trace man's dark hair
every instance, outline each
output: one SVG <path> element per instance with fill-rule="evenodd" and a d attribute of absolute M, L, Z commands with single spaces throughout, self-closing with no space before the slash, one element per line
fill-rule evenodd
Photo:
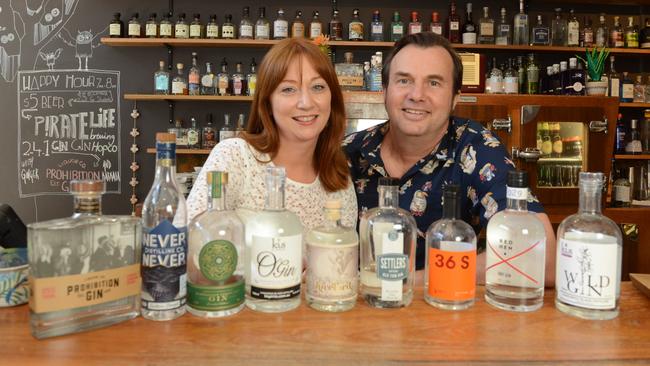
<path fill-rule="evenodd" d="M 414 45 L 421 48 L 437 47 L 441 47 L 445 49 L 451 57 L 453 64 L 453 89 L 455 93 L 459 93 L 461 88 L 463 68 L 461 60 L 459 56 L 453 48 L 450 42 L 444 37 L 431 32 L 421 32 L 405 36 L 396 42 L 394 46 L 385 59 L 382 71 L 382 86 L 386 89 L 389 81 L 390 67 L 392 61 L 396 54 L 400 52 L 405 47 L 409 45 Z"/>

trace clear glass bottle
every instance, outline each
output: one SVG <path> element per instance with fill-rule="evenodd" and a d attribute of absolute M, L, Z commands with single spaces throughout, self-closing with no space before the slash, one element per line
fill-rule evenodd
<path fill-rule="evenodd" d="M 284 15 L 284 9 L 280 8 L 277 12 L 277 16 L 273 23 L 273 39 L 283 39 L 289 37 L 289 31 L 288 22 Z"/>
<path fill-rule="evenodd" d="M 526 69 L 526 94 L 537 94 L 539 89 L 539 67 L 535 59 L 535 55 L 531 53 L 528 56 L 528 63 Z"/>
<path fill-rule="evenodd" d="M 610 97 L 620 97 L 620 92 L 621 80 L 620 75 L 615 69 L 615 56 L 610 54 L 610 71 L 608 75 L 608 93 Z"/>
<path fill-rule="evenodd" d="M 634 90 L 633 95 L 633 102 L 643 103 L 645 100 L 645 96 L 646 86 L 643 82 L 642 80 L 643 76 L 641 75 L 637 75 L 635 79 L 634 86 L 633 85 Z"/>
<path fill-rule="evenodd" d="M 447 310 L 460 310 L 470 308 L 475 303 L 476 283 L 476 255 L 477 240 L 476 235 L 472 227 L 461 219 L 461 194 L 459 185 L 444 185 L 443 190 L 443 210 L 441 219 L 431 224 L 426 233 L 426 250 L 424 292 L 424 300 L 429 304 L 435 307 Z"/>
<path fill-rule="evenodd" d="M 612 185 L 612 207 L 630 207 L 632 199 L 632 188 L 630 182 L 623 173 L 623 169 L 617 169 L 616 179 L 614 181 Z"/>
<path fill-rule="evenodd" d="M 259 7 L 259 16 L 255 24 L 255 39 L 266 40 L 270 39 L 270 25 L 269 21 L 265 17 L 265 7 Z"/>
<path fill-rule="evenodd" d="M 190 149 L 197 149 L 201 148 L 201 142 L 200 140 L 201 136 L 200 131 L 198 127 L 196 119 L 192 116 L 190 117 L 191 125 L 187 130 L 187 141 L 188 139 L 187 147 Z"/>
<path fill-rule="evenodd" d="M 579 178 L 579 212 L 564 219 L 558 228 L 557 236 L 556 277 L 556 291 L 555 304 L 558 310 L 570 315 L 585 319 L 601 320 L 612 319 L 618 316 L 619 310 L 620 288 L 622 260 L 622 234 L 617 224 L 601 214 L 601 198 L 604 178 L 602 173 L 593 173 L 581 172 Z"/>
<path fill-rule="evenodd" d="M 499 69 L 497 65 L 496 58 L 493 58 L 492 67 L 488 75 L 485 86 L 485 94 L 504 94 L 504 78 L 502 70 Z"/>
<path fill-rule="evenodd" d="M 352 19 L 349 24 L 348 31 L 349 29 L 348 38 L 351 41 L 364 41 L 364 26 L 360 19 L 360 14 L 359 9 L 354 8 L 353 11 L 353 15 Z"/>
<path fill-rule="evenodd" d="M 193 16 L 193 20 L 190 24 L 189 29 L 189 38 L 196 39 L 204 38 L 203 37 L 203 26 L 200 20 L 200 14 L 196 13 Z"/>
<path fill-rule="evenodd" d="M 155 14 L 157 13 L 151 13 L 148 20 L 147 21 L 145 27 L 145 36 L 149 38 L 157 38 L 158 36 L 158 24 L 156 20 L 157 15 Z"/>
<path fill-rule="evenodd" d="M 525 94 L 527 89 L 526 64 L 525 66 L 525 64 L 523 56 L 517 56 L 517 69 L 519 84 L 519 94 Z"/>
<path fill-rule="evenodd" d="M 181 63 L 177 63 L 177 75 L 172 79 L 172 83 L 171 94 L 174 95 L 188 95 L 188 87 L 187 80 L 183 73 L 184 65 Z"/>
<path fill-rule="evenodd" d="M 134 13 L 128 23 L 128 37 L 134 38 L 138 38 L 141 37 L 141 25 L 139 19 L 139 15 L 138 13 Z"/>
<path fill-rule="evenodd" d="M 339 12 L 337 9 L 333 9 L 332 15 L 331 19 L 329 23 L 329 30 L 330 40 L 340 41 L 344 40 L 343 35 L 343 25 L 339 18 Z"/>
<path fill-rule="evenodd" d="M 545 244 L 546 240 L 544 226 L 535 213 L 527 211 L 527 200 L 529 195 L 527 171 L 508 171 L 507 184 L 507 209 L 494 214 L 488 223 L 487 231 L 485 299 L 487 303 L 503 310 L 523 312 L 533 311 L 542 308 L 544 293 L 545 253 Z"/>
<path fill-rule="evenodd" d="M 384 26 L 380 16 L 380 10 L 373 10 L 373 17 L 372 21 L 370 25 L 370 41 L 384 41 Z"/>
<path fill-rule="evenodd" d="M 174 28 L 174 37 L 177 38 L 184 39 L 188 39 L 189 37 L 189 26 L 185 20 L 185 13 L 180 13 L 177 21 Z"/>
<path fill-rule="evenodd" d="M 515 14 L 514 21 L 514 28 L 513 45 L 529 45 L 529 19 L 527 14 L 525 13 L 524 0 L 519 0 L 519 13 Z"/>
<path fill-rule="evenodd" d="M 246 305 L 253 310 L 264 312 L 283 312 L 291 310 L 300 305 L 302 264 L 303 256 L 302 252 L 303 230 L 300 220 L 296 215 L 285 208 L 284 198 L 286 175 L 285 168 L 268 166 L 266 180 L 267 197 L 264 210 L 260 211 L 247 223 L 246 236 L 245 262 L 246 274 Z"/>
<path fill-rule="evenodd" d="M 463 25 L 462 36 L 462 44 L 477 44 L 477 29 L 475 24 L 472 18 L 472 3 L 470 2 L 466 4 L 466 20 Z"/>
<path fill-rule="evenodd" d="M 236 314 L 244 308 L 245 299 L 244 260 L 245 234 L 244 225 L 234 210 L 226 209 L 226 188 L 228 184 L 228 173 L 219 171 L 209 171 L 206 176 L 208 189 L 208 207 L 206 211 L 198 215 L 190 222 L 189 230 L 188 269 L 188 288 L 187 311 L 194 315 L 206 318 L 222 317 Z"/>
<path fill-rule="evenodd" d="M 608 28 L 606 24 L 605 14 L 601 13 L 599 17 L 599 25 L 595 32 L 596 46 L 600 48 L 605 47 L 609 45 L 609 32 Z"/>
<path fill-rule="evenodd" d="M 576 16 L 573 9 L 570 9 L 570 13 L 569 18 L 567 25 L 567 46 L 579 46 L 580 42 L 579 43 L 580 37 L 580 24 Z"/>
<path fill-rule="evenodd" d="M 246 80 L 242 70 L 242 65 L 241 61 L 236 63 L 236 68 L 235 72 L 231 75 L 230 82 L 230 88 L 231 94 L 237 96 L 241 96 L 245 94 L 246 88 L 245 86 Z"/>
<path fill-rule="evenodd" d="M 169 128 L 167 132 L 172 133 L 176 136 L 175 144 L 176 142 L 176 148 L 186 148 L 188 143 L 187 134 L 187 129 L 183 127 L 183 122 L 181 118 L 175 119 L 175 124 L 173 128 Z"/>
<path fill-rule="evenodd" d="M 412 13 L 411 11 L 411 19 L 408 25 L 408 34 L 414 34 L 422 32 L 422 24 L 419 18 L 419 15 L 417 11 L 413 11 Z"/>
<path fill-rule="evenodd" d="M 302 38 L 306 37 L 305 36 L 305 24 L 303 19 L 302 18 L 302 11 L 298 10 L 296 10 L 296 14 L 292 24 L 291 33 L 291 37 Z"/>
<path fill-rule="evenodd" d="M 217 18 L 216 14 L 211 14 L 210 17 L 209 21 L 206 26 L 206 33 L 205 31 L 206 38 L 211 39 L 215 39 L 219 38 L 219 26 L 217 22 Z"/>
<path fill-rule="evenodd" d="M 537 14 L 537 23 L 531 29 L 531 34 L 530 38 L 531 42 L 531 45 L 550 45 L 550 28 L 543 23 L 543 19 L 541 14 Z"/>
<path fill-rule="evenodd" d="M 224 39 L 236 39 L 237 37 L 236 27 L 232 21 L 232 15 L 230 14 L 226 14 L 224 23 L 222 24 L 221 37 Z"/>
<path fill-rule="evenodd" d="M 189 71 L 188 80 L 188 95 L 200 95 L 201 79 L 200 71 L 198 66 L 197 59 L 197 53 L 192 51 L 192 65 Z"/>
<path fill-rule="evenodd" d="M 154 94 L 161 94 L 165 95 L 170 93 L 170 76 L 165 67 L 165 63 L 162 59 L 159 63 L 159 68 L 154 74 Z"/>
<path fill-rule="evenodd" d="M 31 297 L 29 306 L 31 331 L 33 336 L 40 339 L 85 331 L 111 325 L 136 317 L 139 313 L 141 231 L 140 220 L 131 216 L 101 215 L 101 196 L 105 191 L 104 181 L 70 181 L 69 190 L 73 196 L 74 208 L 72 217 L 29 224 L 27 228 L 27 242 L 29 257 Z M 55 294 L 50 297 L 46 293 Z"/>
<path fill-rule="evenodd" d="M 360 256 L 361 278 L 360 294 L 370 306 L 381 308 L 395 308 L 408 306 L 412 302 L 415 270 L 415 251 L 417 235 L 417 227 L 415 221 L 409 212 L 400 208 L 398 203 L 399 191 L 399 180 L 394 178 L 379 177 L 379 206 L 366 211 L 360 220 L 359 232 L 360 236 Z"/>
<path fill-rule="evenodd" d="M 250 9 L 247 5 L 243 9 L 242 17 L 240 21 L 238 34 L 240 39 L 254 39 L 254 25 L 250 18 Z"/>
<path fill-rule="evenodd" d="M 114 38 L 116 38 L 123 37 L 124 33 L 124 23 L 121 21 L 120 16 L 121 18 L 121 13 L 117 12 L 113 14 L 113 20 L 110 22 L 109 27 L 109 37 Z"/>
<path fill-rule="evenodd" d="M 206 124 L 202 128 L 202 132 L 201 145 L 203 149 L 212 149 L 216 145 L 217 141 L 217 137 L 213 122 L 213 118 L 212 113 L 208 113 L 207 118 Z"/>
<path fill-rule="evenodd" d="M 500 45 L 512 45 L 512 32 L 510 23 L 506 17 L 507 16 L 505 7 L 502 7 L 500 11 L 500 18 L 496 27 L 496 35 L 495 44 Z"/>
<path fill-rule="evenodd" d="M 504 90 L 505 94 L 517 94 L 519 91 L 519 80 L 517 70 L 513 66 L 513 60 L 509 58 L 508 62 L 508 66 L 504 74 Z"/>
<path fill-rule="evenodd" d="M 358 63 L 353 62 L 353 52 L 344 52 L 344 62 L 335 64 L 335 71 L 341 88 L 345 90 L 363 90 L 364 86 L 364 74 L 363 65 Z"/>
<path fill-rule="evenodd" d="M 323 34 L 323 25 L 319 17 L 319 12 L 314 10 L 312 20 L 310 21 L 309 28 L 309 38 L 313 40 L 314 39 L 318 37 L 322 34 Z"/>
<path fill-rule="evenodd" d="M 401 22 L 400 13 L 396 10 L 393 14 L 390 31 L 390 40 L 394 42 L 398 41 L 400 39 L 404 36 L 404 25 L 402 21 Z"/>
<path fill-rule="evenodd" d="M 623 76 L 621 80 L 620 102 L 629 103 L 633 102 L 634 94 L 634 83 L 630 76 L 628 72 L 623 72 Z"/>
<path fill-rule="evenodd" d="M 448 40 L 452 43 L 460 43 L 461 41 L 460 22 L 460 18 L 457 14 L 457 8 L 455 0 L 451 0 L 450 5 L 450 9 L 446 25 L 447 35 Z"/>
<path fill-rule="evenodd" d="M 443 34 L 443 23 L 440 22 L 440 17 L 439 12 L 435 11 L 433 11 L 431 15 L 431 21 L 429 31 L 431 32 L 442 36 Z"/>
<path fill-rule="evenodd" d="M 201 78 L 201 88 L 200 93 L 203 95 L 215 95 L 216 89 L 215 84 L 216 86 L 216 77 L 212 70 L 212 62 L 206 62 L 206 70 L 205 74 Z"/>
<path fill-rule="evenodd" d="M 245 114 L 241 113 L 239 113 L 237 121 L 237 125 L 235 135 L 237 137 L 241 137 L 245 131 L 245 125 L 246 121 Z"/>
<path fill-rule="evenodd" d="M 568 42 L 567 35 L 567 29 L 568 25 L 566 19 L 563 18 L 561 8 L 555 8 L 555 17 L 551 24 L 551 45 L 556 46 L 567 46 Z"/>
<path fill-rule="evenodd" d="M 614 25 L 610 32 L 610 47 L 615 48 L 620 48 L 625 46 L 625 42 L 623 30 L 620 24 L 620 16 L 614 16 Z"/>
<path fill-rule="evenodd" d="M 645 103 L 650 103 L 650 75 L 648 75 L 648 76 L 645 87 L 644 100 Z"/>
<path fill-rule="evenodd" d="M 358 282 L 358 271 L 359 241 L 356 229 L 345 227 L 341 224 L 342 208 L 341 200 L 333 199 L 325 202 L 324 213 L 325 221 L 323 225 L 309 231 L 306 236 L 306 260 L 307 264 L 306 279 L 306 300 L 309 306 L 317 310 L 329 312 L 338 312 L 350 310 L 355 306 L 357 300 Z"/>
<path fill-rule="evenodd" d="M 225 96 L 230 95 L 229 85 L 230 81 L 230 77 L 227 70 L 228 64 L 225 57 L 224 57 L 221 64 L 221 69 L 217 76 L 216 87 L 216 91 L 217 95 L 221 96 Z"/>
<path fill-rule="evenodd" d="M 142 316 L 146 319 L 162 321 L 178 318 L 185 313 L 187 278 L 186 270 L 187 250 L 187 211 L 185 199 L 176 184 L 176 136 L 168 133 L 156 133 L 156 171 L 153 184 L 144 202 L 142 210 L 142 226 L 143 232 L 142 243 L 142 290 L 141 294 L 142 306 Z"/>
<path fill-rule="evenodd" d="M 630 126 L 629 137 L 627 143 L 625 147 L 625 154 L 641 154 L 643 150 L 640 133 L 638 130 L 638 119 L 630 119 Z M 632 177 L 627 177 L 630 179 Z"/>
<path fill-rule="evenodd" d="M 479 37 L 478 39 L 480 44 L 494 44 L 495 42 L 494 20 L 489 16 L 489 9 L 486 5 L 483 8 L 483 17 L 479 21 Z"/>
<path fill-rule="evenodd" d="M 590 48 L 594 46 L 594 32 L 592 26 L 592 22 L 591 18 L 586 18 L 585 23 L 584 21 L 585 26 L 584 27 L 581 31 L 581 42 L 580 46 L 583 47 L 588 47 Z"/>
<path fill-rule="evenodd" d="M 159 26 L 159 36 L 162 38 L 170 38 L 174 35 L 173 26 L 172 22 L 171 22 L 169 14 L 163 14 L 162 19 Z"/>
<path fill-rule="evenodd" d="M 250 71 L 246 76 L 246 95 L 251 96 L 255 95 L 256 87 L 257 76 L 256 71 L 256 63 L 254 58 L 252 58 L 250 65 Z"/>
<path fill-rule="evenodd" d="M 226 113 L 224 115 L 224 121 L 222 126 L 219 132 L 219 140 L 220 142 L 226 140 L 226 139 L 235 137 L 235 129 L 231 123 L 230 114 Z"/>
<path fill-rule="evenodd" d="M 625 48 L 639 48 L 639 32 L 638 28 L 634 23 L 634 17 L 630 16 L 628 19 L 628 26 L 625 31 Z"/>

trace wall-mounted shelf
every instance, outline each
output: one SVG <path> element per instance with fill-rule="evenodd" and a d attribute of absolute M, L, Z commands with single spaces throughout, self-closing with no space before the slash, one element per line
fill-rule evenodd
<path fill-rule="evenodd" d="M 635 154 L 637 155 L 629 154 L 615 154 L 614 157 L 617 160 L 650 160 L 650 154 Z"/>
<path fill-rule="evenodd" d="M 210 149 L 176 149 L 176 154 L 179 155 L 209 155 L 212 150 Z M 156 153 L 156 148 L 147 148 L 147 153 L 154 154 Z"/>
<path fill-rule="evenodd" d="M 645 103 L 635 102 L 633 103 L 619 103 L 619 107 L 622 108 L 650 108 L 650 103 Z"/>
<path fill-rule="evenodd" d="M 205 95 L 170 95 L 148 94 L 140 94 L 128 93 L 130 94 L 124 94 L 124 100 L 147 101 L 219 101 L 242 102 L 249 102 L 253 100 L 253 96 L 227 96 Z"/>

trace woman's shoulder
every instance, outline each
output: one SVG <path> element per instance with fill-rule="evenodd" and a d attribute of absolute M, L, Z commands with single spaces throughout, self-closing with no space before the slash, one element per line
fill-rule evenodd
<path fill-rule="evenodd" d="M 217 144 L 212 150 L 211 154 L 225 155 L 233 157 L 239 157 L 245 159 L 254 159 L 255 153 L 256 153 L 255 149 L 242 138 L 230 138 L 222 141 Z"/>

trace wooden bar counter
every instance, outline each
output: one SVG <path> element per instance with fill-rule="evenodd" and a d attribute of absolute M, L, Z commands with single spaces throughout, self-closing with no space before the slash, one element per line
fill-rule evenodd
<path fill-rule="evenodd" d="M 373 309 L 361 301 L 352 311 L 335 314 L 318 312 L 303 304 L 297 309 L 283 314 L 263 314 L 246 309 L 232 317 L 214 320 L 201 319 L 188 314 L 171 322 L 154 322 L 139 318 L 103 329 L 38 341 L 32 337 L 29 328 L 29 311 L 27 305 L 0 309 L 0 365 L 44 365 L 51 364 L 74 365 L 102 364 L 109 365 L 155 365 L 159 364 L 188 365 L 208 364 L 281 365 L 412 364 L 470 364 L 597 364 L 650 364 L 650 300 L 628 282 L 622 284 L 621 311 L 617 319 L 606 321 L 587 321 L 568 316 L 555 309 L 553 301 L 554 292 L 547 289 L 543 309 L 530 313 L 514 313 L 497 310 L 483 300 L 484 288 L 479 286 L 476 306 L 464 311 L 452 312 L 435 309 L 423 301 L 422 287 L 417 288 L 413 303 L 405 309 Z"/>

